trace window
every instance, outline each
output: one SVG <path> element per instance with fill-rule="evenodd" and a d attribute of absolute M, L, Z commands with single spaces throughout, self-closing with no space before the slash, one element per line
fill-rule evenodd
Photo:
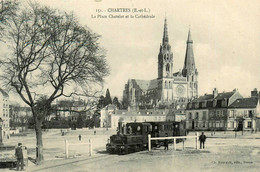
<path fill-rule="evenodd" d="M 253 116 L 253 111 L 251 110 L 247 111 L 249 112 L 249 117 L 252 118 Z"/>
<path fill-rule="evenodd" d="M 203 120 L 206 120 L 206 111 L 203 111 Z"/>
<path fill-rule="evenodd" d="M 200 113 L 196 112 L 196 119 L 199 119 L 199 114 Z"/>
<path fill-rule="evenodd" d="M 163 131 L 164 131 L 164 125 L 160 125 L 160 130 Z"/>
<path fill-rule="evenodd" d="M 169 72 L 170 70 L 169 62 L 166 66 L 166 71 Z"/>
<path fill-rule="evenodd" d="M 231 118 L 234 118 L 235 113 L 234 110 L 231 110 L 229 114 L 230 119 Z"/>
<path fill-rule="evenodd" d="M 248 122 L 248 128 L 252 128 L 252 122 L 250 122 L 252 121 Z"/>
<path fill-rule="evenodd" d="M 205 127 L 205 123 L 206 123 L 204 120 L 203 125 L 203 129 Z"/>
<path fill-rule="evenodd" d="M 189 119 L 192 119 L 192 113 L 190 111 L 189 115 Z"/>

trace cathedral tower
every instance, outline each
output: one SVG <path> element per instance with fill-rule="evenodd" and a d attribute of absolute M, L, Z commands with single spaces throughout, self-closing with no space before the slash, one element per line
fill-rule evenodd
<path fill-rule="evenodd" d="M 158 56 L 158 79 L 157 77 L 158 85 L 158 100 L 163 103 L 164 102 L 168 102 L 173 100 L 173 75 L 173 54 L 171 51 L 171 47 L 169 43 L 168 33 L 167 26 L 167 20 L 165 17 L 164 26 L 162 43 L 160 46 L 160 48 Z"/>
<path fill-rule="evenodd" d="M 188 98 L 190 99 L 198 97 L 198 74 L 197 70 L 195 66 L 195 63 L 193 51 L 193 41 L 191 37 L 191 33 L 189 29 L 188 36 L 188 38 L 186 44 L 187 44 L 186 49 L 185 59 L 184 66 L 182 72 L 183 76 L 186 77 L 187 77 L 188 87 L 187 94 L 188 92 Z"/>
<path fill-rule="evenodd" d="M 160 49 L 158 57 L 158 79 L 167 78 L 172 77 L 173 71 L 173 54 L 171 51 L 171 47 L 169 43 L 168 33 L 167 28 L 167 20 L 165 17 L 164 29 L 162 43 L 160 46 Z"/>

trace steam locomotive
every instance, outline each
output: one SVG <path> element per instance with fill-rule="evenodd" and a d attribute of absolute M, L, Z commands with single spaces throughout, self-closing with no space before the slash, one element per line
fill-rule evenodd
<path fill-rule="evenodd" d="M 132 152 L 136 152 L 144 150 L 148 148 L 148 134 L 151 134 L 151 137 L 162 137 L 166 136 L 166 133 L 169 137 L 174 136 L 185 136 L 186 134 L 185 123 L 183 122 L 140 122 L 138 123 L 127 123 L 125 127 L 124 125 L 122 128 L 122 123 L 119 123 L 119 130 L 117 134 L 115 135 L 110 136 L 109 142 L 106 145 L 106 149 L 108 153 L 125 154 L 131 153 Z M 152 147 L 159 147 L 164 144 L 162 140 L 153 140 L 151 143 Z"/>

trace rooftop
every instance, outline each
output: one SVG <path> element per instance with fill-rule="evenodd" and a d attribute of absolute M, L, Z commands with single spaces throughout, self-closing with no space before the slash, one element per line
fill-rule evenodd
<path fill-rule="evenodd" d="M 248 98 L 242 98 L 238 99 L 229 106 L 231 108 L 256 108 L 258 101 L 259 101 L 258 98 L 252 97 Z"/>

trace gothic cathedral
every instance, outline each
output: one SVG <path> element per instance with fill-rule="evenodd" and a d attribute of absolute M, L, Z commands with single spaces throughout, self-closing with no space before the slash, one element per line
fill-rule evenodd
<path fill-rule="evenodd" d="M 198 72 L 195 66 L 195 63 L 193 51 L 193 42 L 191 36 L 190 30 L 189 30 L 187 42 L 184 66 L 182 70 L 174 73 L 173 70 L 173 63 L 174 59 L 169 42 L 167 27 L 167 21 L 165 18 L 163 37 L 158 56 L 158 78 L 151 80 L 145 80 L 129 79 L 125 85 L 125 89 L 123 93 L 123 104 L 127 104 L 128 107 L 137 108 L 143 108 L 168 107 L 170 106 L 177 109 L 186 107 L 186 103 L 192 99 L 198 97 Z"/>

